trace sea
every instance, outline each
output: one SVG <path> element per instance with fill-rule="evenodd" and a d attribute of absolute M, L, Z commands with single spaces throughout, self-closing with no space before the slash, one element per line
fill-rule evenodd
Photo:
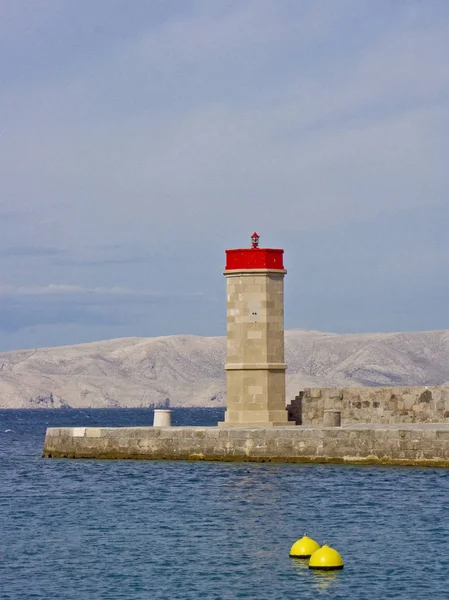
<path fill-rule="evenodd" d="M 150 409 L 112 410 L 0 410 L 0 596 L 1 600 L 194 599 L 221 600 L 246 599 L 263 600 L 320 598 L 374 600 L 449 599 L 449 470 L 431 468 L 290 464 L 159 461 L 42 459 L 45 428 L 53 426 L 151 426 L 154 417 Z M 318 572 L 309 569 L 307 561 L 289 558 L 290 546 L 305 533 L 338 549 L 346 565 L 342 571 Z M 214 425 L 224 417 L 222 409 L 173 409 L 173 425 Z"/>

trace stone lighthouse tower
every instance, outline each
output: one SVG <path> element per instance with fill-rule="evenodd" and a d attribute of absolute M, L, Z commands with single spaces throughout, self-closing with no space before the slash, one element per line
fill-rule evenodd
<path fill-rule="evenodd" d="M 274 426 L 289 425 L 285 403 L 284 322 L 283 278 L 286 273 L 283 264 L 283 249 L 259 248 L 259 235 L 255 232 L 252 237 L 252 248 L 226 250 L 226 268 L 224 272 L 227 286 L 227 362 L 225 367 L 227 376 L 227 407 L 224 421 L 220 426 Z"/>

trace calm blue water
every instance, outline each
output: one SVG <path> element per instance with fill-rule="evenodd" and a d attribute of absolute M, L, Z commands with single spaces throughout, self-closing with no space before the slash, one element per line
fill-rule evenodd
<path fill-rule="evenodd" d="M 326 598 L 345 599 L 449 599 L 449 470 L 332 466 L 125 461 L 49 460 L 40 459 L 46 426 L 64 425 L 151 425 L 153 416 L 149 410 L 43 411 L 0 411 L 0 599 L 38 599 L 203 599 L 213 600 L 247 598 L 258 600 Z M 288 558 L 289 546 L 306 532 L 320 541 L 327 541 L 341 552 L 346 563 L 343 571 L 323 574 L 309 571 L 306 563 Z M 174 423 L 214 425 L 223 416 L 220 410 L 186 409 L 174 411 Z"/>

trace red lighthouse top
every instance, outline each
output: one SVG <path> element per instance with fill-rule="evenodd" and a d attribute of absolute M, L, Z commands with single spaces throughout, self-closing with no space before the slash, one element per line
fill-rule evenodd
<path fill-rule="evenodd" d="M 283 259 L 283 249 L 263 248 L 259 248 L 259 235 L 255 233 L 251 236 L 252 248 L 243 248 L 226 250 L 226 271 L 231 270 L 261 269 L 278 270 L 284 270 Z"/>

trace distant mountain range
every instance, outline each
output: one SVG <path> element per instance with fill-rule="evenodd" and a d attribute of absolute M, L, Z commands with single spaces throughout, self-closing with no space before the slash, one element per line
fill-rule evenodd
<path fill-rule="evenodd" d="M 127 338 L 61 347 L 0 353 L 0 408 L 125 407 L 169 406 L 222 406 L 225 402 L 225 369 L 226 341 L 224 337 L 204 337 L 184 335 L 151 338 Z M 285 335 L 287 370 L 287 396 L 290 400 L 304 387 L 419 385 L 449 385 L 449 330 L 407 333 L 351 334 L 344 335 L 305 330 L 288 330 Z"/>

